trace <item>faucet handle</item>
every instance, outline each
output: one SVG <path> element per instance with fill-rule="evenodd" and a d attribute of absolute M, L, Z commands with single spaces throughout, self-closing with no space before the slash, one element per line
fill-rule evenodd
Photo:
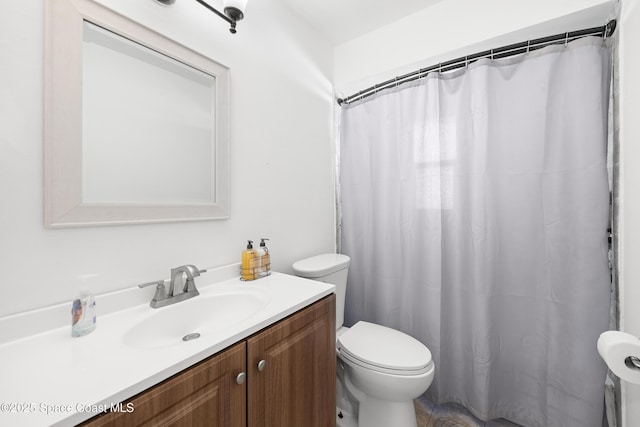
<path fill-rule="evenodd" d="M 141 284 L 138 285 L 139 288 L 143 288 L 148 287 L 153 285 L 157 285 L 157 287 L 162 286 L 164 287 L 165 283 L 164 280 L 157 280 L 159 281 L 154 281 Z"/>
<path fill-rule="evenodd" d="M 165 286 L 165 282 L 166 281 L 162 280 L 157 281 L 145 283 L 138 285 L 139 288 L 144 288 L 149 286 L 156 285 L 156 290 L 153 298 L 150 304 L 152 307 L 156 308 L 158 302 L 167 299 L 167 295 Z"/>

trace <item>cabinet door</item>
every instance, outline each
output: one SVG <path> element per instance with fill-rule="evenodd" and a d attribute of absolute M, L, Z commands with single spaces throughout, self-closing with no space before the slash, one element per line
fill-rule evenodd
<path fill-rule="evenodd" d="M 195 427 L 246 427 L 246 381 L 237 385 L 236 378 L 239 373 L 245 372 L 246 350 L 246 342 L 241 342 L 218 354 L 213 356 L 136 396 L 121 405 L 124 412 L 110 412 L 90 420 L 83 425 L 92 427 L 101 426 L 126 427 L 132 426 Z M 125 412 L 129 408 L 132 412 Z"/>
<path fill-rule="evenodd" d="M 331 295 L 252 337 L 247 340 L 248 400 L 248 427 L 335 427 L 335 382 L 336 374 L 335 331 L 335 295 Z"/>

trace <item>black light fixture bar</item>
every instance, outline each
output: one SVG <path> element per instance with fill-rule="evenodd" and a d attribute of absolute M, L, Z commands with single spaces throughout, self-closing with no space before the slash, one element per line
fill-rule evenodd
<path fill-rule="evenodd" d="M 580 38 L 590 36 L 609 37 L 614 33 L 616 26 L 616 20 L 611 20 L 605 26 L 597 27 L 554 35 L 492 49 L 465 56 L 414 71 L 377 84 L 347 97 L 336 99 L 339 105 L 348 104 L 376 94 L 378 91 L 419 79 L 432 72 L 445 72 L 465 67 L 469 64 L 482 58 L 495 59 L 504 58 L 522 54 L 554 44 L 564 44 Z"/>
<path fill-rule="evenodd" d="M 229 29 L 232 34 L 236 34 L 236 19 L 232 19 L 232 18 L 219 11 L 204 1 L 202 0 L 195 0 L 203 6 L 217 15 L 226 21 L 230 24 L 230 29 Z M 242 17 L 238 18 L 241 19 Z"/>
<path fill-rule="evenodd" d="M 224 13 L 219 11 L 206 2 L 202 0 L 195 0 L 200 4 L 230 24 L 230 32 L 233 34 L 237 33 L 236 26 L 237 21 L 242 20 L 244 16 L 244 12 L 237 7 L 233 6 L 228 6 L 224 8 Z M 175 4 L 176 0 L 155 0 L 156 2 L 165 6 L 170 6 Z"/>

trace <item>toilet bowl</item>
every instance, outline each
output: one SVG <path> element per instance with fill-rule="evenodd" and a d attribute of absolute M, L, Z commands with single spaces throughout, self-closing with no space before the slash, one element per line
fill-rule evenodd
<path fill-rule="evenodd" d="M 346 286 L 350 257 L 340 254 L 324 254 L 293 263 L 294 272 L 299 276 L 336 285 L 336 352 L 338 359 L 336 401 L 337 427 L 417 427 L 413 400 L 425 392 L 433 380 L 435 369 L 429 349 L 413 337 L 396 330 L 369 322 L 359 321 L 350 328 L 343 327 Z"/>

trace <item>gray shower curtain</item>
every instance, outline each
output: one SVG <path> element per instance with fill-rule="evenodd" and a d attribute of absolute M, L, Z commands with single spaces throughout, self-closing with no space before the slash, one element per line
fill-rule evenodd
<path fill-rule="evenodd" d="M 437 375 L 428 392 L 437 402 L 460 402 L 481 419 L 505 418 L 528 427 L 601 427 L 606 368 L 596 352 L 597 335 L 608 328 L 610 280 L 607 256 L 609 201 L 606 155 L 609 72 L 609 51 L 601 39 L 585 38 L 562 46 L 552 46 L 524 56 L 497 61 L 483 60 L 455 73 L 432 74 L 418 81 L 379 93 L 370 99 L 343 107 L 341 116 L 340 183 L 342 213 L 342 252 L 352 257 L 347 295 L 346 324 L 365 319 L 405 331 L 431 348 Z"/>

